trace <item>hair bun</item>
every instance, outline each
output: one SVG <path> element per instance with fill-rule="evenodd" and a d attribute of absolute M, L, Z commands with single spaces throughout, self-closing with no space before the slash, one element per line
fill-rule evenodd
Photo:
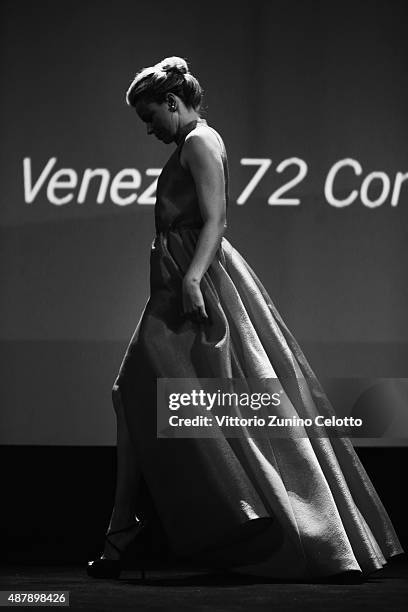
<path fill-rule="evenodd" d="M 164 59 L 156 65 L 161 70 L 165 72 L 178 72 L 182 74 L 185 74 L 189 72 L 188 65 L 186 61 L 182 58 L 177 56 L 172 56 Z"/>

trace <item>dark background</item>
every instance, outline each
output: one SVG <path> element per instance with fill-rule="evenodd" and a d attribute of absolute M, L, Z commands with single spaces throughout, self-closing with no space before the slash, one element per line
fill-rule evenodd
<path fill-rule="evenodd" d="M 57 190 L 59 197 L 73 191 L 73 200 L 61 205 L 52 204 L 47 196 L 47 180 L 31 204 L 24 199 L 23 158 L 30 158 L 34 183 L 51 157 L 57 160 L 51 173 L 62 168 L 74 169 L 80 180 L 86 168 L 106 168 L 112 177 L 123 168 L 137 168 L 142 176 L 138 197 L 154 179 L 145 170 L 162 167 L 174 148 L 147 136 L 145 127 L 124 103 L 124 93 L 136 70 L 174 54 L 186 57 L 205 90 L 206 120 L 222 134 L 228 150 L 231 176 L 231 202 L 226 236 L 257 272 L 320 377 L 407 377 L 408 348 L 406 261 L 407 252 L 408 182 L 402 184 L 398 205 L 391 207 L 390 196 L 380 206 L 369 208 L 358 198 L 351 204 L 340 209 L 328 204 L 323 191 L 327 173 L 336 161 L 351 157 L 363 167 L 362 176 L 343 168 L 335 183 L 335 196 L 344 199 L 373 171 L 386 172 L 393 186 L 396 172 L 408 172 L 407 126 L 408 118 L 406 3 L 395 1 L 251 1 L 235 3 L 210 2 L 60 1 L 14 1 L 1 3 L 1 206 L 0 210 L 1 242 L 0 356 L 3 370 L 1 444 L 114 445 L 115 428 L 110 391 L 127 345 L 148 296 L 148 259 L 154 234 L 153 205 L 135 203 L 123 207 L 113 203 L 108 192 L 102 204 L 97 202 L 99 182 L 95 179 L 82 205 L 76 201 L 79 188 Z M 281 173 L 275 171 L 280 161 L 295 157 L 305 160 L 308 170 L 304 179 L 283 196 L 301 199 L 298 206 L 267 205 L 269 195 L 298 174 L 294 164 Z M 235 203 L 257 168 L 240 164 L 242 158 L 271 158 L 272 165 L 244 205 Z M 367 192 L 371 200 L 377 199 L 382 187 L 377 179 Z"/>
<path fill-rule="evenodd" d="M 125 167 L 142 173 L 138 197 L 153 180 L 145 171 L 162 167 L 174 148 L 147 136 L 144 127 L 124 102 L 124 93 L 135 71 L 171 55 L 184 56 L 205 89 L 206 120 L 221 133 L 227 147 L 231 175 L 228 237 L 257 273 L 320 377 L 407 378 L 408 346 L 406 263 L 407 254 L 408 182 L 403 183 L 397 205 L 391 206 L 391 193 L 380 206 L 366 206 L 359 192 L 353 204 L 337 209 L 328 202 L 323 189 L 328 172 L 337 161 L 352 158 L 363 167 L 360 177 L 350 168 L 341 171 L 335 183 L 334 196 L 343 200 L 373 171 L 387 174 L 392 190 L 397 172 L 408 173 L 407 127 L 408 115 L 406 1 L 294 1 L 188 2 L 108 0 L 10 1 L 0 4 L 1 144 L 0 270 L 2 282 L 0 305 L 0 355 L 2 372 L 0 430 L 2 465 L 13 467 L 6 474 L 6 538 L 14 555 L 35 558 L 85 554 L 78 543 L 100 536 L 111 508 L 114 474 L 115 421 L 110 392 L 126 348 L 148 296 L 148 259 L 154 234 L 153 205 L 136 202 L 126 206 L 115 204 L 109 194 L 98 204 L 98 180 L 93 183 L 83 203 L 76 202 L 79 188 L 58 190 L 60 196 L 73 192 L 72 201 L 56 206 L 47 195 L 47 179 L 32 203 L 25 199 L 23 159 L 30 158 L 34 183 L 51 157 L 57 158 L 52 171 L 70 167 L 80 179 L 87 168 L 105 168 L 112 178 Z M 406 462 L 406 448 L 387 448 L 407 440 L 381 439 L 361 442 L 360 454 L 401 533 L 405 534 L 395 474 Z M 296 176 L 296 165 L 278 173 L 279 162 L 295 157 L 307 162 L 307 176 L 283 197 L 300 198 L 299 206 L 267 205 L 270 194 Z M 270 158 L 272 165 L 243 206 L 236 201 L 257 168 L 240 164 L 243 158 Z M 382 185 L 377 179 L 367 191 L 371 202 L 379 197 Z"/>

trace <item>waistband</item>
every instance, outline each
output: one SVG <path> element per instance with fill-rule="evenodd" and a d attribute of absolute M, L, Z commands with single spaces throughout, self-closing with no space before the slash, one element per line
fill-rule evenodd
<path fill-rule="evenodd" d="M 171 224 L 165 228 L 159 229 L 161 230 L 156 230 L 156 236 L 163 235 L 164 235 L 172 231 L 190 230 L 194 230 L 199 231 L 201 230 L 203 226 L 183 225 L 175 225 Z"/>

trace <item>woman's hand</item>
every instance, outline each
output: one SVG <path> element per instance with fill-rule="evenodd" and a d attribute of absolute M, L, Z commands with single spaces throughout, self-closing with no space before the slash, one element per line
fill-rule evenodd
<path fill-rule="evenodd" d="M 199 282 L 186 276 L 183 279 L 182 287 L 183 309 L 185 316 L 190 316 L 194 322 L 201 323 L 208 319 L 208 316 L 205 309 L 204 301 Z"/>

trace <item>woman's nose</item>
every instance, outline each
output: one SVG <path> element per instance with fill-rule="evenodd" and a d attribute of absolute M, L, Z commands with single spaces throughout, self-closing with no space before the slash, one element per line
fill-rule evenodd
<path fill-rule="evenodd" d="M 153 133 L 152 127 L 149 123 L 147 126 L 147 133 L 149 136 L 152 132 Z"/>

